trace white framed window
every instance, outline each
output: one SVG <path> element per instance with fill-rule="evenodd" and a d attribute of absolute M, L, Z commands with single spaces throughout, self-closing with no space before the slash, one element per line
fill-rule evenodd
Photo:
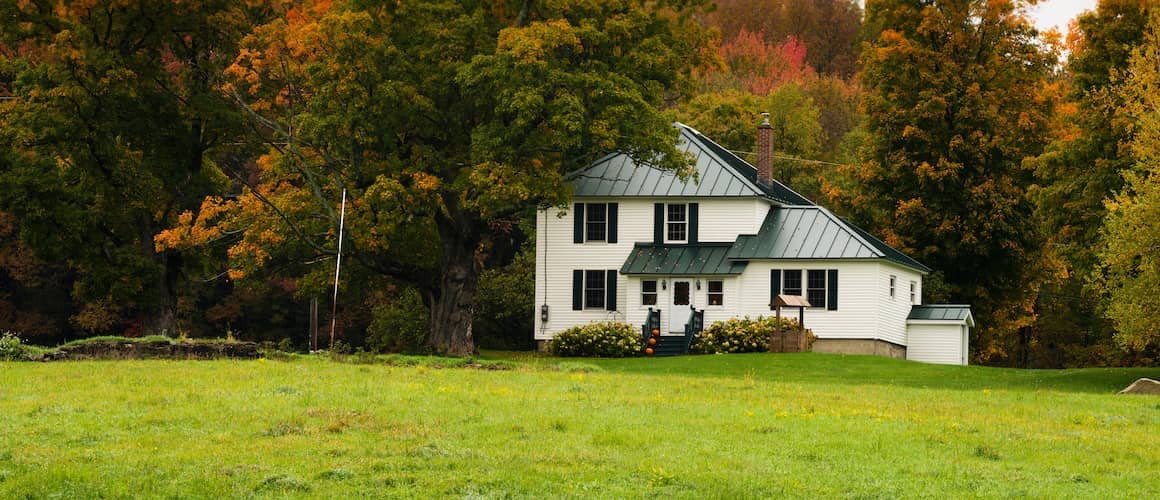
<path fill-rule="evenodd" d="M 909 281 L 909 296 L 911 304 L 917 304 L 917 285 L 915 281 Z"/>
<path fill-rule="evenodd" d="M 806 298 L 812 307 L 818 308 L 822 308 L 826 307 L 827 288 L 826 287 L 826 270 L 807 270 L 807 289 Z"/>
<path fill-rule="evenodd" d="M 607 241 L 608 221 L 608 215 L 607 204 L 603 203 L 587 203 L 585 209 L 585 241 Z"/>
<path fill-rule="evenodd" d="M 584 309 L 603 309 L 605 306 L 605 271 L 601 270 L 585 270 L 584 289 Z"/>
<path fill-rule="evenodd" d="M 724 306 L 724 295 L 723 280 L 709 280 L 707 283 L 707 304 L 710 306 Z"/>
<path fill-rule="evenodd" d="M 665 212 L 665 237 L 667 242 L 684 242 L 688 241 L 688 208 L 687 204 L 667 204 Z"/>
<path fill-rule="evenodd" d="M 802 296 L 810 303 L 810 309 L 823 309 L 829 311 L 838 311 L 838 299 L 839 271 L 835 269 L 817 269 L 811 270 L 791 269 L 771 269 L 771 310 L 773 307 L 774 295 Z"/>
<path fill-rule="evenodd" d="M 896 283 L 897 279 L 895 275 L 891 275 L 889 278 L 889 297 L 893 299 L 896 295 Z"/>
<path fill-rule="evenodd" d="M 802 271 L 800 270 L 785 270 L 783 273 L 784 278 L 783 283 L 782 293 L 786 295 L 799 296 L 803 296 L 802 281 Z"/>
<path fill-rule="evenodd" d="M 641 304 L 644 306 L 652 306 L 657 305 L 657 280 L 641 280 Z"/>

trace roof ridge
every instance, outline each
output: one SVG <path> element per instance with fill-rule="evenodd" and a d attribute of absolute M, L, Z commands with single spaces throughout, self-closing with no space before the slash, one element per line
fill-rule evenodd
<path fill-rule="evenodd" d="M 822 212 L 833 221 L 843 228 L 862 244 L 867 247 L 880 258 L 887 258 L 884 252 L 878 249 L 876 245 L 871 244 L 869 241 L 865 240 L 859 232 L 853 229 L 852 225 L 831 212 L 827 209 L 816 204 L 814 207 Z"/>
<path fill-rule="evenodd" d="M 764 194 L 761 188 L 747 178 L 741 173 L 736 171 L 734 167 L 727 162 L 719 161 L 720 164 L 735 178 L 739 180 L 748 188 L 753 191 L 755 196 L 763 196 Z M 722 150 L 748 165 L 744 160 L 738 157 L 730 151 L 690 126 L 677 121 L 676 124 L 684 129 L 681 133 L 690 132 L 693 138 L 706 141 L 716 146 Z"/>

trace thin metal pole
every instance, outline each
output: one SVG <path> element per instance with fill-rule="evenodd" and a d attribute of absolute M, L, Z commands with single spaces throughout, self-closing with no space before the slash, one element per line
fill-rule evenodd
<path fill-rule="evenodd" d="M 338 237 L 338 250 L 334 283 L 334 290 L 332 304 L 332 322 L 330 336 L 330 345 L 332 349 L 335 340 L 335 336 L 337 315 L 337 303 L 339 280 L 342 252 L 342 244 L 344 228 L 346 193 L 344 188 L 342 195 L 340 218 L 340 229 Z"/>

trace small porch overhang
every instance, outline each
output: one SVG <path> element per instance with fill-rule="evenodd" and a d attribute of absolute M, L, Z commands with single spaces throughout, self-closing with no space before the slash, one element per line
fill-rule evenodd
<path fill-rule="evenodd" d="M 620 269 L 620 274 L 646 276 L 693 276 L 740 275 L 749 263 L 745 261 L 729 260 L 727 256 L 732 243 L 703 243 L 687 245 L 671 245 L 645 244 L 637 243 Z"/>

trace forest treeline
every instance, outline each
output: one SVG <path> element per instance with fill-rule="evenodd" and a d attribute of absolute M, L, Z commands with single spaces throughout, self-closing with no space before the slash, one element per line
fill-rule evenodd
<path fill-rule="evenodd" d="M 1154 364 L 1160 357 L 1160 328 L 1149 316 L 1160 307 L 1160 176 L 1160 14 L 1148 0 L 1102 0 L 1063 33 L 1039 33 L 1029 19 L 1027 0 L 923 2 L 900 0 L 831 0 L 489 1 L 249 0 L 24 0 L 0 4 L 0 328 L 42 345 L 99 334 L 246 338 L 306 346 L 312 300 L 318 304 L 327 337 L 344 192 L 346 201 L 336 328 L 339 340 L 368 349 L 466 354 L 483 347 L 524 348 L 531 345 L 534 211 L 569 199 L 562 175 L 614 149 L 679 170 L 688 166 L 674 148 L 674 119 L 690 124 L 744 157 L 753 153 L 759 112 L 768 112 L 775 131 L 775 177 L 938 271 L 925 280 L 924 302 L 972 303 L 979 324 L 970 347 L 976 363 L 1031 367 Z"/>

